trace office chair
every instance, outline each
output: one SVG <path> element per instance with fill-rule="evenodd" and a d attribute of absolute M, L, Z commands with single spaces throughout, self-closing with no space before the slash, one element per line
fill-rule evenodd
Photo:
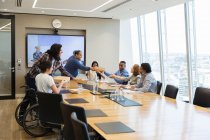
<path fill-rule="evenodd" d="M 37 97 L 38 99 L 38 103 L 32 106 L 28 109 L 24 115 L 23 120 L 23 127 L 26 132 L 30 135 L 34 137 L 38 137 L 43 136 L 50 132 L 50 131 L 52 128 L 56 128 L 60 130 L 59 137 L 61 136 L 63 121 L 60 106 L 60 102 L 62 101 L 62 97 L 60 94 L 44 93 L 40 92 L 36 92 Z"/>
<path fill-rule="evenodd" d="M 60 105 L 61 109 L 64 122 L 64 136 L 65 140 L 75 140 L 74 131 L 73 133 L 73 128 L 70 117 L 73 111 L 74 112 L 77 114 L 79 120 L 85 123 L 86 125 L 87 123 L 87 121 L 85 112 L 84 108 L 80 107 L 67 104 L 66 104 L 63 102 L 61 102 Z"/>
<path fill-rule="evenodd" d="M 195 93 L 194 97 L 193 104 L 196 105 L 204 107 L 210 107 L 210 89 L 201 87 L 197 87 Z"/>
<path fill-rule="evenodd" d="M 162 87 L 162 83 L 159 81 L 157 81 L 157 92 L 156 93 L 160 95 L 160 92 Z"/>
<path fill-rule="evenodd" d="M 62 95 L 58 94 L 47 93 L 37 92 L 38 101 L 39 109 L 39 119 L 41 123 L 44 127 L 55 128 L 59 129 L 59 137 L 62 137 L 62 127 L 64 123 L 62 115 L 60 105 L 61 100 L 62 102 Z"/>
<path fill-rule="evenodd" d="M 177 94 L 178 92 L 178 88 L 172 85 L 167 85 L 166 87 L 164 96 L 171 98 L 176 99 Z"/>
<path fill-rule="evenodd" d="M 90 138 L 88 132 L 87 125 L 83 122 L 77 119 L 77 116 L 75 112 L 74 111 L 71 115 L 71 122 L 73 126 L 73 130 L 75 138 L 75 140 L 90 140 Z"/>

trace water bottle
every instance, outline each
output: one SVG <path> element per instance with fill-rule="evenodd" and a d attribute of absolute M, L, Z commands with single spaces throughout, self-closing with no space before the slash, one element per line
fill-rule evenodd
<path fill-rule="evenodd" d="M 96 82 L 94 81 L 92 81 L 93 88 L 92 91 L 94 95 L 96 92 Z"/>

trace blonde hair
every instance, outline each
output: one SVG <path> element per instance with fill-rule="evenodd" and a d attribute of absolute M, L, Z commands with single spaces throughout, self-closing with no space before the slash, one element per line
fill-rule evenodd
<path fill-rule="evenodd" d="M 133 70 L 133 75 L 136 76 L 140 74 L 139 70 L 140 68 L 141 67 L 137 64 L 134 64 L 132 68 Z"/>

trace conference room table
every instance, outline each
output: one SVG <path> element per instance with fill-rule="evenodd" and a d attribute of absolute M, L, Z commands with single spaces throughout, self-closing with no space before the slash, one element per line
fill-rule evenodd
<path fill-rule="evenodd" d="M 210 140 L 210 110 L 202 107 L 197 106 L 187 103 L 179 101 L 152 93 L 126 93 L 124 96 L 129 99 L 133 100 L 143 105 L 141 106 L 136 106 L 124 107 L 117 103 L 109 99 L 105 98 L 103 94 L 99 95 L 95 95 L 91 94 L 89 90 L 83 90 L 77 94 L 63 94 L 63 100 L 67 99 L 82 98 L 89 102 L 87 103 L 72 104 L 74 105 L 83 107 L 85 110 L 94 109 L 100 109 L 108 116 L 104 117 L 93 117 L 87 118 L 88 124 L 99 134 L 103 137 L 108 140 L 200 140 Z M 118 120 L 135 131 L 130 133 L 107 134 L 97 127 L 96 123 L 110 122 L 114 122 Z M 109 88 L 106 85 L 105 88 Z"/>

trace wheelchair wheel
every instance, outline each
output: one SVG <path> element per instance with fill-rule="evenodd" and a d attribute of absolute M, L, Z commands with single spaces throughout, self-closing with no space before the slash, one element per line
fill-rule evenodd
<path fill-rule="evenodd" d="M 24 115 L 23 120 L 23 127 L 25 131 L 25 132 L 34 137 L 40 137 L 46 135 L 50 130 L 49 128 L 45 127 L 40 123 L 39 118 L 39 108 L 38 104 L 34 104 L 36 105 L 31 106 L 26 112 Z"/>
<path fill-rule="evenodd" d="M 24 114 L 24 112 L 19 112 L 22 110 L 20 110 L 23 105 L 27 103 L 25 102 L 28 102 L 28 100 L 23 100 L 17 107 L 15 111 L 15 118 L 17 122 L 20 126 L 22 126 L 22 122 Z"/>

